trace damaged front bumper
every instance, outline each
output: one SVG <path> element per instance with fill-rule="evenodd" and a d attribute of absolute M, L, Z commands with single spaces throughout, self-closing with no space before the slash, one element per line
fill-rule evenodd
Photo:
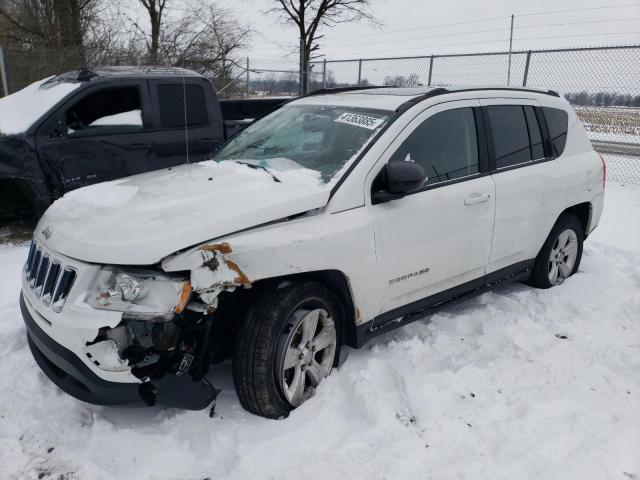
<path fill-rule="evenodd" d="M 55 341 L 40 327 L 28 308 L 23 293 L 20 297 L 21 312 L 27 329 L 29 347 L 37 363 L 50 380 L 67 393 L 78 399 L 89 403 L 101 405 L 123 405 L 141 403 L 149 405 L 160 405 L 192 410 L 204 409 L 216 399 L 217 391 L 206 379 L 196 382 L 185 376 L 180 376 L 170 373 L 164 374 L 160 379 L 137 383 L 109 381 L 99 377 L 74 353 Z"/>

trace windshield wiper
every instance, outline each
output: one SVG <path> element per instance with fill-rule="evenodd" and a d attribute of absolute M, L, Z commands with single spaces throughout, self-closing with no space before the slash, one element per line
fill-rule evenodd
<path fill-rule="evenodd" d="M 280 179 L 279 179 L 267 168 L 263 166 L 237 160 L 231 160 L 239 164 L 245 165 L 253 169 L 259 169 L 263 170 L 269 174 L 274 180 L 275 182 L 282 183 Z"/>

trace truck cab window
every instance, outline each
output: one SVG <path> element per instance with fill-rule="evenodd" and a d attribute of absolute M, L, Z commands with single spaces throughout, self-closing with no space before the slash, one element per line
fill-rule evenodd
<path fill-rule="evenodd" d="M 208 118 L 204 91 L 200 85 L 190 84 L 160 84 L 156 86 L 159 102 L 161 128 L 184 128 L 186 118 L 186 125 L 190 127 L 208 124 Z"/>
<path fill-rule="evenodd" d="M 100 133 L 138 130 L 143 128 L 142 109 L 139 91 L 136 87 L 122 87 L 105 89 L 92 93 L 80 100 L 65 112 L 65 121 L 67 133 L 72 134 L 82 131 Z"/>
<path fill-rule="evenodd" d="M 390 161 L 415 161 L 423 167 L 428 177 L 426 184 L 433 184 L 475 174 L 479 171 L 477 140 L 473 110 L 469 108 L 460 108 L 440 112 L 428 118 L 413 131 L 391 158 Z"/>

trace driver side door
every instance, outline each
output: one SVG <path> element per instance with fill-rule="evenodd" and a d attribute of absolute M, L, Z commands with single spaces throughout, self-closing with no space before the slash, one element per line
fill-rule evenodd
<path fill-rule="evenodd" d="M 115 86 L 100 84 L 84 89 L 74 96 L 38 129 L 36 136 L 37 147 L 40 157 L 59 182 L 57 195 L 88 185 L 148 171 L 154 169 L 154 134 L 150 129 L 149 100 L 145 81 L 122 81 Z"/>
<path fill-rule="evenodd" d="M 381 315 L 375 319 L 374 326 L 390 321 L 437 299 L 434 295 L 453 292 L 454 287 L 474 289 L 476 284 L 481 285 L 490 256 L 495 212 L 495 184 L 488 172 L 486 143 L 478 100 L 467 100 L 440 104 L 428 108 L 411 121 L 385 152 L 369 176 L 375 192 L 377 180 L 373 179 L 387 162 L 410 161 L 420 163 L 429 177 L 422 187 L 400 199 L 370 205 L 375 227 L 375 240 L 378 272 L 377 287 Z"/>

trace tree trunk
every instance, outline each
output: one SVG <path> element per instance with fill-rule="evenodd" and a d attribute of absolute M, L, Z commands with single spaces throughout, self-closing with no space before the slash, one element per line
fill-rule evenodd
<path fill-rule="evenodd" d="M 149 63 L 156 65 L 159 63 L 159 44 L 160 28 L 161 18 L 160 14 L 156 9 L 153 3 L 153 8 L 149 10 L 150 19 L 151 23 L 151 44 L 149 52 Z"/>
<path fill-rule="evenodd" d="M 82 21 L 81 19 L 82 13 L 79 0 L 54 0 L 55 21 L 58 29 L 58 36 L 57 43 L 60 48 L 64 49 L 67 60 L 70 64 L 69 67 L 78 67 L 85 66 L 85 55 L 83 42 Z"/>

